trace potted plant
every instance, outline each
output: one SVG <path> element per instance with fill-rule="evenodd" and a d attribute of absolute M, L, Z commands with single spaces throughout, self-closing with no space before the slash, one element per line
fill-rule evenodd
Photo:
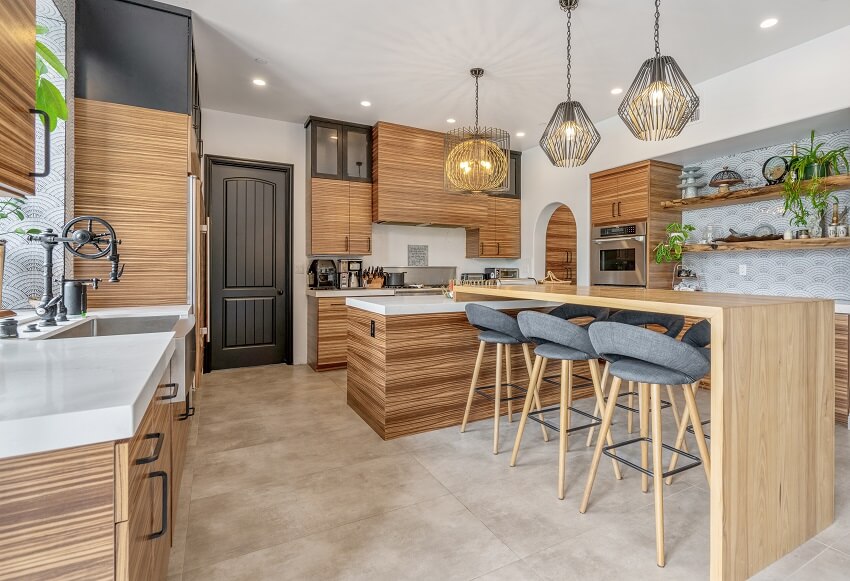
<path fill-rule="evenodd" d="M 655 248 L 655 258 L 657 263 L 677 261 L 681 260 L 683 252 L 683 248 L 687 240 L 696 229 L 693 225 L 674 223 L 670 223 L 666 229 L 666 239 L 659 243 Z"/>
<path fill-rule="evenodd" d="M 67 121 L 68 117 L 68 109 L 67 104 L 60 90 L 47 77 L 51 70 L 55 71 L 62 79 L 67 79 L 68 73 L 62 62 L 46 44 L 37 38 L 36 43 L 36 101 L 35 105 L 37 109 L 45 111 L 49 115 L 51 132 L 55 129 L 59 119 Z M 50 31 L 45 25 L 36 25 L 37 37 Z"/>
<path fill-rule="evenodd" d="M 784 200 L 783 215 L 792 212 L 791 224 L 803 228 L 808 228 L 810 213 L 805 201 L 808 197 L 819 220 L 822 220 L 829 197 L 821 185 L 821 178 L 841 172 L 842 164 L 845 172 L 850 171 L 850 165 L 846 155 L 848 150 L 847 146 L 824 151 L 824 143 L 815 143 L 815 130 L 810 134 L 810 142 L 808 146 L 803 146 L 794 154 L 786 158 L 788 162 L 788 178 L 784 183 Z"/>
<path fill-rule="evenodd" d="M 33 228 L 25 229 L 18 226 L 11 227 L 17 223 L 24 220 L 25 216 L 22 210 L 25 201 L 15 198 L 0 198 L 0 303 L 2 300 L 2 285 L 5 257 L 5 250 L 6 240 L 2 238 L 5 235 L 15 235 L 40 234 L 41 230 Z"/>

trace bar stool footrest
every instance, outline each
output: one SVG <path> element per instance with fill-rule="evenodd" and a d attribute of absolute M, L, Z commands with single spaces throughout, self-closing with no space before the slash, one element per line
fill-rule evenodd
<path fill-rule="evenodd" d="M 635 413 L 640 413 L 640 409 L 631 407 L 625 404 L 617 403 L 616 406 L 617 408 L 626 410 Z M 661 399 L 661 409 L 665 409 L 672 406 L 671 402 Z M 639 392 L 625 392 L 619 394 L 618 398 L 629 395 L 639 396 Z M 608 398 L 607 396 L 603 399 L 607 402 Z"/>
<path fill-rule="evenodd" d="M 566 430 L 566 434 L 602 425 L 602 418 L 593 415 L 573 407 L 568 407 L 567 409 L 591 420 L 591 422 L 570 428 Z M 527 419 L 532 420 L 549 428 L 560 433 L 560 428 L 544 419 L 542 420 L 536 416 L 555 411 L 560 411 L 560 405 L 556 405 L 538 410 L 531 410 L 528 415 Z"/>
<path fill-rule="evenodd" d="M 578 379 L 582 381 L 582 383 L 574 383 L 573 386 L 574 389 L 578 389 L 591 386 L 593 385 L 592 378 L 578 374 L 573 374 L 573 377 Z M 543 377 L 543 381 L 552 385 L 560 386 L 560 375 L 552 375 L 554 376 Z"/>
<path fill-rule="evenodd" d="M 603 447 L 603 453 L 607 456 L 632 468 L 650 477 L 654 477 L 653 472 L 622 457 L 616 455 L 611 451 L 618 448 L 642 442 L 652 443 L 652 437 L 643 438 L 639 437 L 626 441 Z M 690 463 L 662 473 L 662 477 L 666 478 L 696 467 L 702 464 L 701 459 L 680 449 L 662 443 L 661 447 L 693 461 Z"/>
<path fill-rule="evenodd" d="M 693 425 L 689 425 L 686 429 L 687 432 L 693 435 L 696 435 L 694 430 Z M 705 425 L 709 424 L 711 420 L 709 419 L 710 420 L 705 420 L 701 422 L 701 425 L 705 426 Z M 706 440 L 710 440 L 711 439 L 710 434 L 705 434 L 704 432 L 704 436 Z"/>
<path fill-rule="evenodd" d="M 505 402 L 524 399 L 528 388 L 511 383 L 503 383 L 501 388 L 510 387 L 517 390 L 520 390 L 521 394 L 510 397 L 501 397 L 500 401 L 504 403 Z M 492 401 L 495 401 L 495 393 L 487 393 L 486 390 L 495 390 L 495 385 L 488 385 L 475 388 L 475 393 Z"/>

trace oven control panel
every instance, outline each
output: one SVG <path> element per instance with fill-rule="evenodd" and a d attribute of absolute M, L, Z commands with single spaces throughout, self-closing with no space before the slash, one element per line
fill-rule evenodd
<path fill-rule="evenodd" d="M 592 239 L 600 239 L 624 237 L 637 236 L 642 236 L 646 234 L 646 223 L 634 223 L 618 225 L 597 227 L 593 228 Z"/>

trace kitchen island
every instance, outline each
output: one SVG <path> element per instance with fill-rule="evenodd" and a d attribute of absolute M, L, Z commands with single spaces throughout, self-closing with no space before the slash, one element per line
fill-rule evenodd
<path fill-rule="evenodd" d="M 691 293 L 635 288 L 537 286 L 519 287 L 461 287 L 456 290 L 456 301 L 491 300 L 503 304 L 506 299 L 548 301 L 667 313 L 709 319 L 712 325 L 711 412 L 710 577 L 714 580 L 743 580 L 785 555 L 827 527 L 834 519 L 834 388 L 834 304 L 832 300 L 705 293 Z"/>
<path fill-rule="evenodd" d="M 477 330 L 467 323 L 465 305 L 441 296 L 415 296 L 350 297 L 346 299 L 348 335 L 347 364 L 347 402 L 384 440 L 461 424 L 478 349 Z M 530 300 L 520 301 L 508 300 L 485 303 L 489 306 L 515 315 L 519 310 L 531 309 L 550 310 L 560 302 Z M 527 385 L 528 376 L 522 350 L 518 348 L 511 350 L 512 382 L 520 386 Z M 480 385 L 493 385 L 495 381 L 495 346 L 486 351 L 479 381 Z M 476 397 L 470 415 L 472 421 L 493 417 L 493 404 L 485 398 Z M 574 397 L 589 397 L 593 390 L 579 379 Z M 558 402 L 558 391 L 553 389 L 543 391 L 543 405 Z M 586 364 L 576 365 L 576 375 L 589 376 Z M 557 362 L 552 362 L 547 375 L 557 375 L 559 368 Z M 515 417 L 521 410 L 521 400 L 514 405 Z M 503 403 L 502 414 L 508 413 L 508 405 Z"/>

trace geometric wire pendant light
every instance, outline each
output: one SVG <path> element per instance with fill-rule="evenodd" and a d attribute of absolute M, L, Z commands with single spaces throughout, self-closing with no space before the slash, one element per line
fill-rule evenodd
<path fill-rule="evenodd" d="M 659 41 L 660 0 L 655 0 L 655 57 L 645 60 L 618 110 L 619 115 L 630 130 L 638 139 L 649 141 L 658 141 L 678 136 L 692 117 L 700 101 L 693 88 L 673 58 L 669 56 L 661 56 Z"/>
<path fill-rule="evenodd" d="M 484 74 L 484 68 L 474 68 L 469 71 L 475 81 L 475 127 L 462 127 L 446 133 L 444 144 L 445 187 L 448 191 L 477 193 L 484 192 L 506 192 L 509 188 L 510 133 L 501 129 L 479 126 L 479 80 Z"/>
<path fill-rule="evenodd" d="M 567 12 L 567 100 L 558 105 L 539 142 L 541 147 L 553 165 L 560 167 L 575 167 L 584 165 L 602 138 L 580 103 L 571 99 L 571 20 L 572 10 L 578 6 L 578 0 L 559 0 L 560 8 Z"/>

